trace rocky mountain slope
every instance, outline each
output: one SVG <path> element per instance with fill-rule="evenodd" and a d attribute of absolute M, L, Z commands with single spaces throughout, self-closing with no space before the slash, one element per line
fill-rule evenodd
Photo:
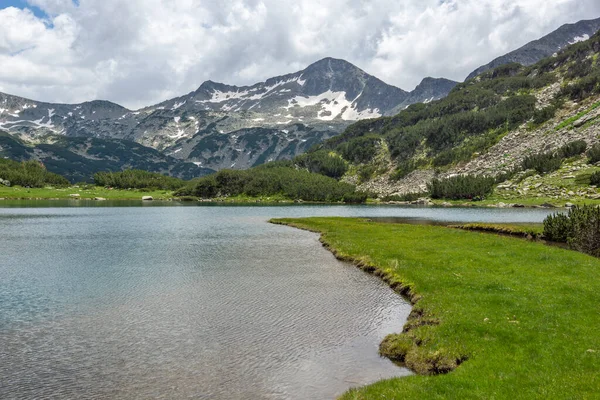
<path fill-rule="evenodd" d="M 343 134 L 324 143 L 320 148 L 344 158 L 349 165 L 348 171 L 342 180 L 357 183 L 362 190 L 385 196 L 424 192 L 432 179 L 466 174 L 492 177 L 507 183 L 497 188 L 510 198 L 510 194 L 523 195 L 528 191 L 538 197 L 553 200 L 563 198 L 572 191 L 576 197 L 580 192 L 595 199 L 600 193 L 596 188 L 589 186 L 589 174 L 599 169 L 593 165 L 582 168 L 588 158 L 584 155 L 562 160 L 563 168 L 556 173 L 556 179 L 541 177 L 524 167 L 524 159 L 540 155 L 553 160 L 559 157 L 561 147 L 576 141 L 584 141 L 584 147 L 600 146 L 600 31 L 588 40 L 568 46 L 558 53 L 528 67 L 512 63 L 482 74 L 479 79 L 457 85 L 446 98 L 425 104 L 413 105 L 393 117 L 385 117 L 359 122 L 348 127 Z M 579 185 L 587 179 L 586 187 L 574 189 L 575 180 Z M 532 179 L 538 179 L 541 184 L 531 190 Z M 527 182 L 527 187 L 520 187 L 520 181 Z M 588 175 L 579 177 L 580 169 Z M 548 182 L 554 183 L 555 187 L 547 187 Z"/>
<path fill-rule="evenodd" d="M 82 137 L 109 140 L 115 139 L 132 141 L 162 152 L 174 158 L 208 168 L 247 168 L 268 160 L 287 159 L 306 151 L 311 146 L 337 134 L 355 121 L 394 113 L 412 103 L 430 101 L 444 97 L 456 83 L 448 80 L 428 78 L 411 93 L 385 83 L 343 60 L 326 58 L 311 65 L 302 71 L 269 79 L 251 86 L 239 87 L 209 81 L 204 83 L 194 92 L 156 105 L 133 111 L 106 101 L 95 101 L 74 105 L 44 103 L 0 93 L 0 127 L 23 140 L 35 144 L 39 138 L 49 134 L 70 137 Z"/>
<path fill-rule="evenodd" d="M 495 59 L 489 63 L 478 68 L 467 76 L 466 80 L 471 79 L 486 71 L 493 69 L 502 65 L 515 62 L 527 66 L 534 64 L 542 59 L 550 56 L 562 49 L 572 44 L 589 39 L 593 35 L 600 30 L 600 18 L 597 19 L 580 21 L 573 24 L 566 24 L 547 35 L 537 40 L 531 42 L 517 49 Z"/>

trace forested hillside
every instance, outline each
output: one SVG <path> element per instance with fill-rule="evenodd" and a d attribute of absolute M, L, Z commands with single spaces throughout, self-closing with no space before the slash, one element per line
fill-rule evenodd
<path fill-rule="evenodd" d="M 65 186 L 69 184 L 68 180 L 61 176 L 47 171 L 45 167 L 41 163 L 34 161 L 19 162 L 5 159 L 0 159 L 0 185 L 8 186 L 15 185 L 26 187 L 34 187 L 38 188 L 47 185 L 54 185 Z"/>
<path fill-rule="evenodd" d="M 521 171 L 531 169 L 523 160 L 538 153 L 557 158 L 557 150 L 572 141 L 583 140 L 585 145 L 580 154 L 597 142 L 600 92 L 600 66 L 598 60 L 600 49 L 600 32 L 589 39 L 568 47 L 558 54 L 527 67 L 514 63 L 501 66 L 455 87 L 446 98 L 426 104 L 415 104 L 394 116 L 361 121 L 352 125 L 341 134 L 312 149 L 301 161 L 323 159 L 324 154 L 344 160 L 342 180 L 362 184 L 360 188 L 384 195 L 424 191 L 434 177 L 442 178 L 457 174 L 473 174 L 493 176 L 500 182 L 512 178 Z M 322 168 L 312 165 L 312 171 Z"/>
<path fill-rule="evenodd" d="M 182 196 L 194 196 L 205 199 L 235 197 L 279 197 L 286 200 L 322 202 L 364 203 L 368 194 L 357 192 L 355 186 L 347 183 L 343 183 L 318 173 L 312 173 L 293 165 L 291 161 L 279 161 L 266 164 L 247 170 L 221 170 L 215 174 L 192 181 L 189 185 L 178 190 L 175 195 Z"/>

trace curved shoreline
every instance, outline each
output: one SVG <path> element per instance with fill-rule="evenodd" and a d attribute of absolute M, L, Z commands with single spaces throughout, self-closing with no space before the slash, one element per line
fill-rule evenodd
<path fill-rule="evenodd" d="M 341 398 L 351 400 L 378 398 L 404 399 L 441 398 L 594 398 L 600 391 L 600 340 L 597 335 L 598 319 L 596 305 L 600 303 L 600 281 L 594 279 L 600 272 L 600 260 L 580 253 L 521 239 L 435 226 L 378 223 L 358 218 L 321 218 L 278 218 L 270 222 L 319 233 L 321 243 L 340 260 L 347 261 L 383 279 L 390 287 L 413 303 L 413 309 L 402 333 L 388 336 L 380 345 L 380 354 L 403 362 L 415 375 L 381 381 L 346 392 Z"/>
<path fill-rule="evenodd" d="M 281 219 L 272 219 L 268 221 L 273 224 L 288 226 L 320 234 L 319 240 L 323 247 L 333 254 L 335 258 L 341 261 L 350 263 L 362 270 L 379 278 L 383 281 L 395 292 L 411 303 L 412 309 L 403 328 L 402 332 L 388 335 L 380 344 L 379 354 L 409 369 L 416 374 L 425 375 L 431 375 L 447 373 L 457 368 L 460 364 L 469 358 L 466 354 L 456 358 L 440 353 L 437 358 L 427 359 L 412 359 L 407 356 L 413 345 L 418 347 L 420 343 L 415 337 L 410 334 L 411 330 L 424 325 L 437 325 L 441 322 L 425 309 L 416 306 L 422 297 L 416 292 L 410 282 L 396 278 L 392 272 L 386 271 L 368 260 L 356 258 L 342 253 L 325 240 L 323 232 L 292 222 L 288 222 Z"/>

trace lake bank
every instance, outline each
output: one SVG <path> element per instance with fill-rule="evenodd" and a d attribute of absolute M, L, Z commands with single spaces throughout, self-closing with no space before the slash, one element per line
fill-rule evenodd
<path fill-rule="evenodd" d="M 468 398 L 510 397 L 519 398 L 567 397 L 582 398 L 591 397 L 600 390 L 600 341 L 596 333 L 600 325 L 600 319 L 595 307 L 600 301 L 600 284 L 596 278 L 600 270 L 600 260 L 578 253 L 512 238 L 431 226 L 416 226 L 373 223 L 357 220 L 333 218 L 310 218 L 306 219 L 285 219 L 274 221 L 322 233 L 321 241 L 339 257 L 374 271 L 415 303 L 412 320 L 405 327 L 405 333 L 390 337 L 382 349 L 386 354 L 400 360 L 422 375 L 384 381 L 348 392 L 344 398 L 410 398 L 441 397 Z M 432 376 L 426 374 L 451 370 L 449 374 Z"/>
<path fill-rule="evenodd" d="M 297 203 L 320 204 L 343 204 L 341 203 L 329 203 L 301 201 L 295 201 L 279 195 L 273 196 L 263 196 L 253 197 L 244 195 L 209 199 L 202 199 L 185 196 L 181 197 L 175 196 L 173 191 L 163 190 L 114 189 L 90 185 L 59 188 L 48 187 L 44 188 L 7 187 L 0 184 L 0 200 L 90 200 L 97 201 L 112 200 L 116 201 L 129 200 L 139 200 L 148 196 L 159 201 L 174 201 L 208 203 L 213 202 L 217 203 L 244 204 L 258 203 L 273 204 L 292 204 Z M 412 202 L 384 201 L 369 199 L 366 203 L 372 205 L 405 206 L 462 207 L 505 208 L 563 208 L 566 204 L 579 205 L 587 204 L 600 205 L 600 200 L 574 197 L 564 197 L 559 202 L 555 199 L 542 197 L 513 197 L 508 204 L 505 199 L 493 196 L 481 201 L 455 200 L 438 200 L 424 199 Z"/>
<path fill-rule="evenodd" d="M 85 186 L 59 187 L 55 188 L 51 187 L 41 188 L 26 188 L 17 186 L 11 187 L 0 185 L 0 199 L 11 200 L 88 200 L 101 199 L 96 201 L 109 200 L 141 200 L 142 197 L 149 196 L 156 200 L 168 200 L 173 198 L 172 191 L 158 190 L 132 190 L 112 189 L 95 186 Z"/>

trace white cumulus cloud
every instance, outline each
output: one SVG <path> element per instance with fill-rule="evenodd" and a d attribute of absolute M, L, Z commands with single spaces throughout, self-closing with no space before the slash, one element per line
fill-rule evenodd
<path fill-rule="evenodd" d="M 425 75 L 463 80 L 470 71 L 496 57 L 551 32 L 562 24 L 600 17 L 600 3 L 596 0 L 424 0 L 150 0 L 80 0 L 77 4 L 70 0 L 28 0 L 29 4 L 42 10 L 47 16 L 38 19 L 32 12 L 11 7 L 0 9 L 0 91 L 51 102 L 79 102 L 99 98 L 114 101 L 131 108 L 141 107 L 192 91 L 207 79 L 233 84 L 250 84 L 273 76 L 296 71 L 321 58 L 329 56 L 345 59 L 389 83 L 411 91 Z"/>

